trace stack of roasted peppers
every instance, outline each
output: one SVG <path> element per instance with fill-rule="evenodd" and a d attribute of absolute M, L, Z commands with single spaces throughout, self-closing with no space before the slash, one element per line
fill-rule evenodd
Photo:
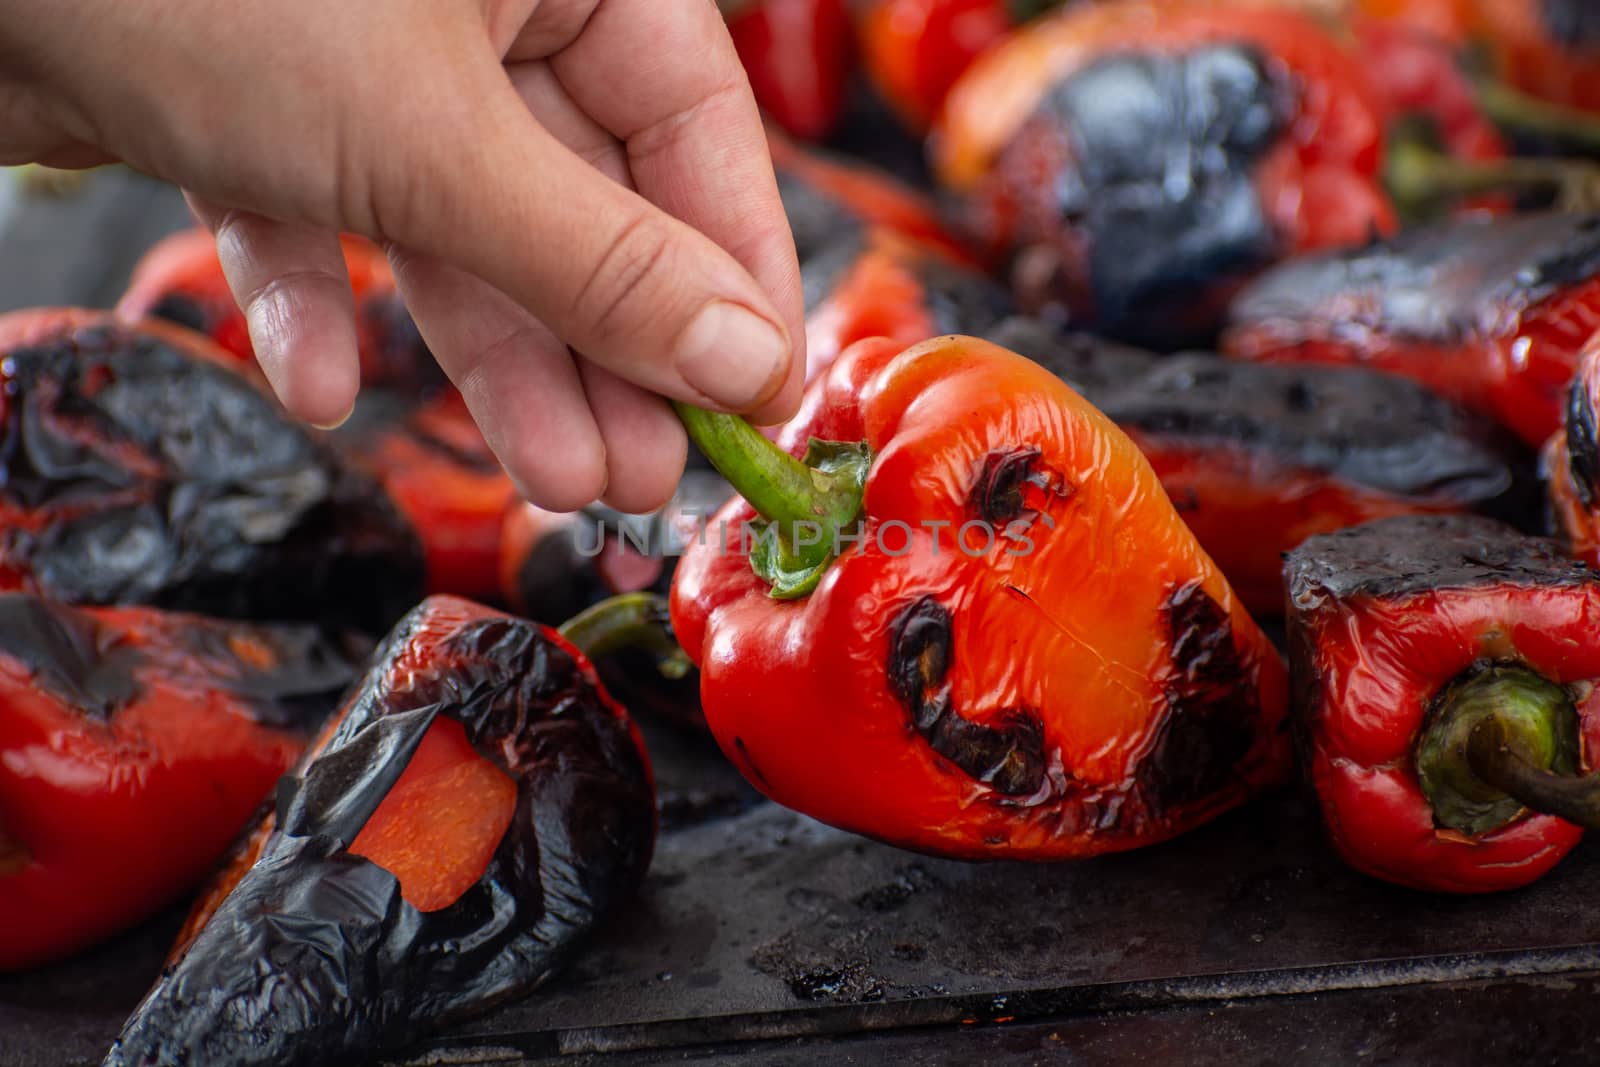
<path fill-rule="evenodd" d="M 107 1062 L 348 1062 L 540 985 L 641 882 L 657 826 L 649 762 L 623 705 L 710 733 L 743 775 L 780 804 L 905 848 L 966 859 L 1075 860 L 1179 835 L 1291 777 L 1297 749 L 1339 852 L 1363 872 L 1423 890 L 1478 892 L 1524 885 L 1550 869 L 1600 817 L 1595 704 L 1600 666 L 1600 225 L 1599 171 L 1600 27 L 1583 4 L 1119 0 L 1024 4 L 986 0 L 725 0 L 722 6 L 774 128 L 771 148 L 804 271 L 811 382 L 802 413 L 781 431 L 682 406 L 697 457 L 673 503 L 655 515 L 547 514 L 520 502 L 406 315 L 383 253 L 353 238 L 344 247 L 359 313 L 364 401 L 344 429 L 320 435 L 288 422 L 264 390 L 208 237 L 179 234 L 147 256 L 115 315 L 59 310 L 0 318 L 0 690 L 0 968 L 29 968 L 95 943 L 179 899 L 209 875 L 165 968 Z M 930 167 L 898 178 L 798 143 L 833 136 L 848 144 L 926 143 Z M 1260 623 L 1287 635 L 1288 663 Z"/>

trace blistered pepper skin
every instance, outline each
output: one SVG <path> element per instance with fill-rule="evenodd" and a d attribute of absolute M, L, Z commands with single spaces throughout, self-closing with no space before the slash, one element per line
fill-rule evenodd
<path fill-rule="evenodd" d="M 1297 730 L 1333 843 L 1347 862 L 1370 875 L 1413 888 L 1449 893 L 1482 893 L 1516 888 L 1540 878 L 1578 843 L 1582 829 L 1553 816 L 1530 813 L 1493 832 L 1473 837 L 1437 826 L 1414 767 L 1414 749 L 1432 701 L 1450 681 L 1481 661 L 1523 664 L 1576 693 L 1586 765 L 1600 743 L 1595 684 L 1600 672 L 1600 579 L 1562 554 L 1553 542 L 1525 536 L 1484 517 L 1408 517 L 1390 519 L 1311 539 L 1290 555 L 1286 567 Z"/>
<path fill-rule="evenodd" d="M 864 342 L 847 353 L 813 387 L 779 444 L 797 454 L 810 438 L 865 442 L 875 456 L 866 483 L 862 531 L 803 600 L 775 601 L 738 547 L 739 531 L 753 513 L 739 500 L 718 514 L 705 547 L 695 546 L 681 563 L 673 593 L 673 623 L 686 652 L 701 666 L 705 717 L 725 753 L 767 796 L 824 821 L 911 849 L 964 858 L 1066 859 L 1137 847 L 1182 833 L 1284 777 L 1289 763 L 1284 722 L 1286 679 L 1281 660 L 1184 526 L 1132 442 L 1045 368 L 972 338 L 939 338 L 901 353 L 891 341 Z M 990 552 L 972 527 L 964 551 L 954 540 L 965 523 L 987 523 L 996 535 Z"/>
<path fill-rule="evenodd" d="M 402 620 L 380 649 L 364 684 L 347 703 L 335 725 L 281 789 L 270 829 L 258 842 L 259 855 L 168 968 L 130 1020 L 105 1062 L 111 1067 L 158 1063 L 301 1064 L 356 1062 L 415 1039 L 428 1029 L 530 991 L 568 960 L 583 936 L 634 892 L 650 860 L 655 826 L 653 787 L 641 742 L 624 712 L 599 687 L 587 660 L 552 631 L 452 598 L 435 596 Z M 425 912 L 412 905 L 393 874 L 349 848 L 377 813 L 418 749 L 444 719 L 459 724 L 472 747 L 516 784 L 513 818 L 480 877 L 453 902 Z"/>
<path fill-rule="evenodd" d="M 1413 229 L 1395 238 L 1350 251 L 1324 254 L 1286 263 L 1259 279 L 1235 301 L 1222 347 L 1231 357 L 1265 362 L 1357 364 L 1412 378 L 1462 405 L 1492 417 L 1537 449 L 1560 425 L 1568 387 L 1584 345 L 1600 325 L 1600 215 L 1539 214 L 1509 218 L 1467 218 Z"/>
<path fill-rule="evenodd" d="M 1029 24 L 982 56 L 953 88 L 931 141 L 938 177 L 965 205 L 966 224 L 989 248 L 1011 257 L 1015 285 L 1026 310 L 1064 305 L 1085 328 L 1154 347 L 1170 348 L 1209 340 L 1239 284 L 1293 252 L 1351 244 L 1394 228 L 1394 212 L 1378 180 L 1385 132 L 1383 108 L 1353 53 L 1310 16 L 1290 10 L 1167 0 L 1079 6 Z"/>
<path fill-rule="evenodd" d="M 348 467 L 308 430 L 290 420 L 262 389 L 236 371 L 233 361 L 196 333 L 151 322 L 132 327 L 101 313 L 54 309 L 13 313 L 0 319 L 6 393 L 0 399 L 0 432 L 7 443 L 0 508 L 0 589 L 36 592 L 76 604 L 138 603 L 232 617 L 342 621 L 381 632 L 420 595 L 421 563 L 417 541 L 377 484 Z"/>
<path fill-rule="evenodd" d="M 1563 537 L 1572 553 L 1592 567 L 1600 570 L 1600 407 L 1600 336 L 1585 347 L 1571 384 L 1562 429 L 1552 436 L 1544 448 L 1542 464 L 1550 510 L 1557 533 Z"/>
<path fill-rule="evenodd" d="M 345 647 L 309 627 L 251 625 L 141 608 L 71 608 L 23 594 L 0 594 L 0 870 L 0 971 L 29 967 L 61 958 L 135 924 L 178 898 L 206 874 L 299 754 L 316 723 L 360 672 Z"/>

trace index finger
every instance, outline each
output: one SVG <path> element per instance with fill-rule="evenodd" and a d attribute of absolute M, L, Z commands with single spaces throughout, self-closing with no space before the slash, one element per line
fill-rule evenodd
<path fill-rule="evenodd" d="M 741 63 L 715 5 L 708 2 L 662 2 L 658 0 L 601 0 L 579 35 L 548 62 L 572 98 L 585 112 L 625 143 L 633 184 L 640 194 L 707 236 L 734 256 L 764 289 L 788 327 L 795 349 L 787 384 L 753 417 L 758 421 L 777 421 L 791 416 L 798 405 L 805 367 L 804 307 L 793 240 L 778 192 L 763 127 Z M 618 56 L 630 57 L 626 77 L 617 76 Z"/>

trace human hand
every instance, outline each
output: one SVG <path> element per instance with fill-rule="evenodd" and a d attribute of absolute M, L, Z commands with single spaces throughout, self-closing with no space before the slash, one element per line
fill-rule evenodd
<path fill-rule="evenodd" d="M 353 307 L 336 233 L 349 230 L 385 244 L 418 327 L 511 475 L 531 501 L 554 510 L 573 510 L 602 495 L 619 510 L 648 511 L 666 500 L 682 468 L 686 439 L 664 396 L 774 421 L 794 411 L 802 382 L 804 333 L 798 270 L 755 106 L 715 5 L 708 0 L 285 0 L 264 5 L 218 0 L 0 0 L 0 162 L 76 167 L 117 160 L 180 185 L 211 230 L 264 372 L 291 413 L 323 426 L 347 417 L 359 387 Z"/>

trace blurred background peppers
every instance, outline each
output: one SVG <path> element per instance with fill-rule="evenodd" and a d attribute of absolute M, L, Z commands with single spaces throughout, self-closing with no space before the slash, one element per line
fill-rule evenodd
<path fill-rule="evenodd" d="M 1584 826 L 1600 826 L 1600 778 L 1584 777 L 1600 734 L 1595 705 L 1600 668 L 1600 580 L 1549 541 L 1529 537 L 1485 518 L 1409 515 L 1313 538 L 1291 554 L 1286 567 L 1296 722 L 1333 843 L 1350 864 L 1378 878 L 1425 890 L 1472 893 L 1516 888 L 1541 877 L 1578 843 Z"/>
<path fill-rule="evenodd" d="M 858 344 L 810 387 L 802 412 L 775 446 L 739 419 L 679 408 L 697 444 L 743 496 L 717 514 L 707 544 L 690 547 L 673 586 L 672 621 L 688 655 L 701 667 L 704 714 L 725 754 L 767 796 L 824 821 L 908 848 L 966 858 L 1062 859 L 1136 847 L 1184 832 L 1281 779 L 1287 767 L 1283 663 L 1178 517 L 1134 444 L 1057 378 L 1032 362 L 976 339 L 951 336 L 906 350 L 885 339 Z M 746 529 L 769 531 L 769 539 L 738 547 Z"/>

